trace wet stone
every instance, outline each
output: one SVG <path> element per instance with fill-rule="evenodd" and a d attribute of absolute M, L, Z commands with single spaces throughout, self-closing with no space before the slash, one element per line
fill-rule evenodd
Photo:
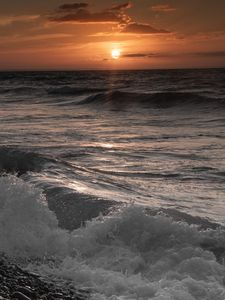
<path fill-rule="evenodd" d="M 56 283 L 53 277 L 53 280 L 41 277 L 36 274 L 33 274 L 23 270 L 19 266 L 14 264 L 10 262 L 10 260 L 0 253 L 0 300 L 61 300 L 78 300 L 89 299 L 90 293 L 84 290 L 82 291 L 75 288 L 71 283 L 67 284 Z"/>
<path fill-rule="evenodd" d="M 35 292 L 30 289 L 31 288 L 25 287 L 19 287 L 18 286 L 17 291 L 20 292 L 28 297 L 32 299 L 35 299 L 36 297 L 36 296 Z"/>
<path fill-rule="evenodd" d="M 31 299 L 22 293 L 20 292 L 15 292 L 12 294 L 12 298 L 19 300 L 31 300 Z"/>

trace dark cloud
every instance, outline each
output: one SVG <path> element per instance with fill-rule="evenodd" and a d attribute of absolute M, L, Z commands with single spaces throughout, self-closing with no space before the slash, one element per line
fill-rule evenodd
<path fill-rule="evenodd" d="M 176 8 L 173 7 L 168 4 L 163 4 L 159 5 L 155 5 L 151 7 L 151 10 L 155 12 L 169 12 L 176 11 Z"/>
<path fill-rule="evenodd" d="M 225 51 L 216 51 L 212 52 L 198 52 L 194 54 L 198 56 L 213 57 L 225 57 Z"/>
<path fill-rule="evenodd" d="M 169 33 L 168 31 L 161 29 L 157 29 L 153 27 L 148 24 L 144 24 L 133 22 L 134 23 L 129 23 L 125 26 L 122 28 L 121 32 L 124 33 L 142 34 L 156 34 L 165 33 Z"/>
<path fill-rule="evenodd" d="M 172 55 L 168 53 L 129 53 L 127 54 L 122 55 L 123 58 L 153 58 L 151 57 L 160 58 L 169 57 Z"/>
<path fill-rule="evenodd" d="M 72 4 L 64 4 L 60 6 L 59 5 L 59 10 L 62 11 L 72 11 L 80 9 L 83 9 L 88 7 L 88 3 L 74 3 Z"/>
<path fill-rule="evenodd" d="M 85 9 L 79 9 L 74 13 L 59 15 L 48 18 L 51 20 L 49 21 L 60 22 L 68 22 L 87 23 L 117 23 L 121 22 L 121 17 L 114 13 L 110 11 L 106 11 L 94 13 L 92 13 Z"/>
<path fill-rule="evenodd" d="M 122 33 L 145 34 L 151 34 L 168 33 L 168 31 L 160 29 L 156 29 L 148 24 L 144 24 L 138 23 L 133 21 L 129 15 L 125 13 L 125 10 L 130 8 L 132 6 L 131 2 L 127 2 L 119 5 L 114 6 L 99 12 L 91 12 L 88 8 L 88 4 L 84 2 L 79 2 L 81 3 L 65 4 L 60 6 L 56 14 L 52 15 L 48 20 L 61 23 L 65 22 L 84 23 L 113 23 L 118 24 L 118 31 Z"/>
<path fill-rule="evenodd" d="M 130 54 L 125 54 L 121 57 L 128 58 L 137 58 L 148 57 L 148 54 L 140 53 L 128 53 Z"/>
<path fill-rule="evenodd" d="M 125 58 L 153 58 L 151 57 L 158 58 L 162 58 L 181 57 L 196 57 L 194 56 L 203 57 L 225 57 L 225 51 L 213 51 L 209 52 L 192 52 L 174 53 L 169 53 L 165 52 L 157 53 L 133 53 L 123 54 L 122 57 Z"/>
<path fill-rule="evenodd" d="M 123 4 L 112 7 L 103 11 L 97 12 L 92 12 L 87 9 L 88 3 L 81 3 L 65 4 L 60 6 L 56 14 L 50 17 L 50 21 L 61 22 L 67 22 L 90 23 L 126 23 L 130 21 L 130 18 L 123 11 L 131 6 L 130 1 Z"/>

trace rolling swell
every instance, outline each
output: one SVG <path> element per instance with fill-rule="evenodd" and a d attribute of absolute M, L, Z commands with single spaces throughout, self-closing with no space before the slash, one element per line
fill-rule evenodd
<path fill-rule="evenodd" d="M 4 88 L 0 88 L 0 94 L 10 94 L 23 95 L 41 93 L 50 95 L 55 96 L 77 96 L 98 93 L 106 92 L 106 88 L 102 88 L 74 87 L 69 86 L 53 87 L 49 88 L 29 86 L 18 86 L 20 87 Z"/>
<path fill-rule="evenodd" d="M 106 91 L 106 89 L 102 88 L 88 88 L 86 87 L 82 88 L 66 86 L 61 86 L 63 87 L 56 87 L 47 89 L 47 93 L 50 95 L 67 96 L 73 96 L 86 94 L 93 93 L 98 93 Z"/>
<path fill-rule="evenodd" d="M 134 106 L 139 106 L 149 108 L 159 108 L 164 109 L 173 107 L 178 106 L 207 106 L 214 106 L 225 107 L 225 99 L 216 99 L 207 97 L 193 93 L 179 92 L 163 92 L 151 94 L 136 93 L 130 92 L 115 91 L 107 93 L 102 93 L 89 97 L 78 104 L 85 105 L 98 106 L 100 105 L 106 108 L 114 109 L 127 108 Z"/>
<path fill-rule="evenodd" d="M 0 94 L 6 94 L 10 93 L 21 94 L 34 93 L 39 91 L 40 90 L 36 87 L 26 86 L 19 86 L 21 87 L 7 88 L 0 89 Z"/>

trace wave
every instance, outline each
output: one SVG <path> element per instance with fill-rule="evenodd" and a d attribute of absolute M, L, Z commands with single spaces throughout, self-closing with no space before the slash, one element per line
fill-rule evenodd
<path fill-rule="evenodd" d="M 45 164 L 54 162 L 54 159 L 45 157 L 37 153 L 23 150 L 6 147 L 2 147 L 1 149 L 0 147 L 0 174 L 3 173 L 15 173 L 19 175 L 17 176 L 20 176 L 30 171 L 36 172 L 40 172 L 44 166 Z"/>
<path fill-rule="evenodd" d="M 99 105 L 113 109 L 120 109 L 130 107 L 134 105 L 140 105 L 144 107 L 155 108 L 169 108 L 175 106 L 190 106 L 215 105 L 225 107 L 225 99 L 216 99 L 210 98 L 193 93 L 179 92 L 163 92 L 151 94 L 135 93 L 118 91 L 114 91 L 109 93 L 102 93 L 88 97 L 88 98 L 79 102 L 79 104 L 84 105 Z"/>
<path fill-rule="evenodd" d="M 87 194 L 82 194 L 76 191 L 63 187 L 57 187 L 53 186 L 45 190 L 46 199 L 50 210 L 54 212 L 57 217 L 58 222 L 60 227 L 71 231 L 75 229 L 80 227 L 83 223 L 99 216 L 99 214 L 106 215 L 115 207 L 121 203 L 117 202 L 103 199 Z"/>
<path fill-rule="evenodd" d="M 118 300 L 132 299 L 177 300 L 224 300 L 225 294 L 224 280 L 225 266 L 218 262 L 224 260 L 225 242 L 224 229 L 216 229 L 200 230 L 195 226 L 191 226 L 183 222 L 177 222 L 163 214 L 150 215 L 142 208 L 134 206 L 126 207 L 106 217 L 101 216 L 89 222 L 84 226 L 69 232 L 58 227 L 57 219 L 44 203 L 44 196 L 41 191 L 13 176 L 0 178 L 0 241 L 0 251 L 19 259 L 24 257 L 30 262 L 27 268 L 43 275 L 48 275 L 69 281 L 77 287 L 89 288 L 92 293 L 91 300 L 113 299 Z M 34 263 L 37 258 L 38 264 Z M 48 259 L 51 258 L 50 264 Z"/>
<path fill-rule="evenodd" d="M 116 176 L 121 177 L 134 177 L 141 178 L 139 177 L 150 178 L 157 178 L 168 179 L 172 178 L 176 179 L 181 179 L 182 177 L 182 175 L 178 173 L 166 173 L 148 172 L 141 171 L 141 172 L 130 171 L 128 172 L 124 171 L 120 171 L 102 170 L 94 168 L 92 168 L 93 171 L 104 174 Z"/>
<path fill-rule="evenodd" d="M 66 96 L 79 95 L 95 93 L 98 93 L 106 91 L 106 89 L 102 88 L 89 88 L 85 87 L 83 88 L 79 88 L 67 86 L 61 86 L 63 87 L 59 87 L 49 88 L 47 91 L 49 95 L 57 95 Z"/>
<path fill-rule="evenodd" d="M 48 95 L 59 96 L 76 96 L 88 94 L 94 94 L 104 92 L 107 90 L 103 88 L 90 88 L 86 87 L 82 88 L 77 87 L 65 86 L 48 88 L 46 89 L 38 87 L 26 86 L 20 86 L 22 87 L 6 88 L 1 88 L 0 90 L 0 94 L 10 94 L 12 93 L 21 95 L 24 94 L 42 93 L 46 93 L 46 91 Z"/>
<path fill-rule="evenodd" d="M 58 223 L 54 213 L 52 213 L 44 203 L 45 198 L 41 191 L 26 183 L 22 180 L 14 176 L 5 176 L 0 178 L 0 190 L 1 188 L 0 201 L 0 250 L 11 256 L 25 256 L 23 255 L 36 256 L 43 255 L 45 252 L 49 254 L 58 252 L 59 248 L 55 250 L 52 248 L 56 245 L 53 239 L 57 240 L 57 236 L 62 232 L 58 227 Z M 51 239 L 53 247 L 49 244 Z"/>

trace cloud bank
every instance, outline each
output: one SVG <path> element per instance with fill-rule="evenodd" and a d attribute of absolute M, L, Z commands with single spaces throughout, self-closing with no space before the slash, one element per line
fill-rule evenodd
<path fill-rule="evenodd" d="M 176 8 L 171 6 L 168 4 L 162 4 L 160 5 L 155 5 L 151 7 L 151 10 L 155 12 L 162 12 L 166 13 L 167 12 L 171 12 L 176 11 Z"/>
<path fill-rule="evenodd" d="M 123 58 L 153 58 L 151 57 L 158 58 L 162 58 L 181 57 L 219 57 L 217 58 L 224 57 L 225 59 L 225 51 L 221 50 L 222 51 L 211 51 L 205 52 L 207 51 L 198 52 L 194 52 L 172 53 L 166 52 L 156 53 L 158 52 L 153 53 L 149 52 L 141 53 L 127 53 L 122 55 Z"/>
<path fill-rule="evenodd" d="M 125 2 L 125 3 L 113 6 L 104 10 L 95 12 L 91 10 L 88 3 L 84 2 L 78 2 L 80 3 L 64 4 L 59 6 L 57 10 L 54 14 L 49 17 L 49 20 L 53 22 L 64 23 L 62 22 L 81 23 L 110 23 L 118 25 L 118 31 L 124 34 L 162 34 L 169 33 L 167 30 L 154 28 L 149 24 L 144 24 L 134 21 L 125 11 L 132 7 L 131 2 Z"/>
<path fill-rule="evenodd" d="M 144 24 L 138 23 L 132 22 L 134 23 L 129 23 L 123 28 L 121 32 L 125 33 L 142 34 L 156 34 L 165 33 L 169 33 L 169 32 L 163 29 L 157 29 L 153 27 L 148 24 Z"/>

